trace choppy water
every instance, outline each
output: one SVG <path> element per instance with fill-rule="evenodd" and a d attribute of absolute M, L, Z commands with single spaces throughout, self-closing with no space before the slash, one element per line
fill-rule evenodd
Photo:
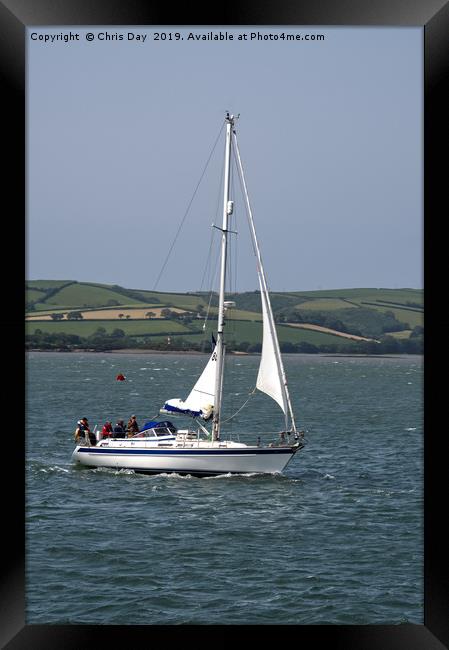
<path fill-rule="evenodd" d="M 299 424 L 307 429 L 307 448 L 295 456 L 283 475 L 204 478 L 143 475 L 73 467 L 71 461 L 75 423 L 83 415 L 93 424 L 136 414 L 139 422 L 154 416 L 166 398 L 185 397 L 206 361 L 205 356 L 33 353 L 28 355 L 27 396 L 26 623 L 55 624 L 372 624 L 423 623 L 423 466 L 422 359 L 418 357 L 384 358 L 340 358 L 311 355 L 285 355 L 286 371 Z M 232 430 L 276 431 L 283 425 L 273 401 L 258 393 L 237 417 Z M 238 409 L 253 386 L 259 357 L 232 357 L 236 377 L 226 391 L 232 394 L 228 415 Z M 120 370 L 128 377 L 126 382 L 114 381 Z"/>

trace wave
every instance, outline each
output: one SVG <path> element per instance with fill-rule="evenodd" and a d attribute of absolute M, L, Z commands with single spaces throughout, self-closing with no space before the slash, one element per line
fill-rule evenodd
<path fill-rule="evenodd" d="M 36 460 L 32 460 L 27 462 L 27 466 L 28 470 L 34 473 L 42 473 L 44 474 L 59 473 L 69 474 L 71 470 L 70 467 L 66 467 L 55 464 L 50 465 L 41 461 Z"/>

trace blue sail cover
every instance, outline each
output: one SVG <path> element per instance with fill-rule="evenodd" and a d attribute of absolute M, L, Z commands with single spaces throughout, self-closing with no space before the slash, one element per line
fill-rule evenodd
<path fill-rule="evenodd" d="M 165 403 L 163 409 L 164 412 L 171 412 L 186 415 L 192 417 L 199 417 L 203 416 L 203 410 L 196 411 L 186 408 L 180 408 L 174 405 L 175 404 L 170 404 L 170 401 L 174 402 L 175 400 L 171 400 Z M 176 400 L 178 401 L 180 402 L 180 400 Z"/>
<path fill-rule="evenodd" d="M 175 429 L 175 428 L 171 422 L 167 421 L 147 421 L 142 427 L 140 430 L 141 432 L 144 431 L 155 428 L 168 428 Z"/>

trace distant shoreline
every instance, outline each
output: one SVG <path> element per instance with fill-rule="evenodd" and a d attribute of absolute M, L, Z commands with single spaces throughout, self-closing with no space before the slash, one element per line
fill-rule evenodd
<path fill-rule="evenodd" d="M 204 352 L 191 350 L 187 351 L 165 350 L 122 349 L 112 350 L 49 350 L 32 349 L 26 350 L 26 354 L 33 353 L 45 353 L 56 354 L 60 353 L 71 354 L 128 354 L 151 355 L 159 354 L 160 355 L 175 355 L 204 356 L 209 356 L 211 352 Z M 383 358 L 402 359 L 415 357 L 422 358 L 424 354 L 392 354 L 388 355 L 384 354 L 353 354 L 331 353 L 282 353 L 283 357 L 289 356 L 296 357 L 303 356 L 313 358 L 313 357 L 346 358 L 372 358 L 376 359 Z M 228 352 L 227 355 L 240 356 L 260 356 L 260 352 L 242 352 L 236 351 L 234 352 Z"/>

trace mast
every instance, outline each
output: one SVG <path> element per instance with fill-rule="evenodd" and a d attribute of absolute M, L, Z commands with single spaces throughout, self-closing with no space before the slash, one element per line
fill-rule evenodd
<path fill-rule="evenodd" d="M 274 319 L 270 302 L 269 293 L 256 234 L 252 212 L 244 174 L 235 130 L 233 130 L 233 141 L 239 172 L 243 187 L 249 220 L 250 227 L 257 263 L 257 267 L 261 288 L 261 298 L 265 305 L 268 321 L 268 325 L 274 346 L 274 351 L 279 377 L 282 378 L 282 387 L 284 404 L 286 403 L 289 415 L 291 420 L 292 430 L 296 433 L 296 426 L 285 373 L 279 346 Z M 285 409 L 285 420 L 286 428 L 288 428 L 288 419 L 287 412 Z"/>
<path fill-rule="evenodd" d="M 212 440 L 219 440 L 220 428 L 220 417 L 222 397 L 223 379 L 225 350 L 224 339 L 224 305 L 227 251 L 228 225 L 228 217 L 232 212 L 232 204 L 229 200 L 231 153 L 232 130 L 234 125 L 234 117 L 227 112 L 225 120 L 226 124 L 225 159 L 224 182 L 222 234 L 221 253 L 221 264 L 219 294 L 218 324 L 217 329 L 217 366 L 215 390 L 215 402 L 212 433 Z"/>

